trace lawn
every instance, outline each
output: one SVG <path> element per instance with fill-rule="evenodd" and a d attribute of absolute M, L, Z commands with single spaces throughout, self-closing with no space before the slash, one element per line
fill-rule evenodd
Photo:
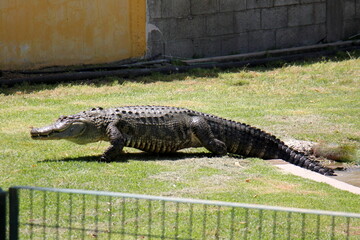
<path fill-rule="evenodd" d="M 301 140 L 347 144 L 360 148 L 360 55 L 358 51 L 336 58 L 290 64 L 279 64 L 264 67 L 223 70 L 195 70 L 188 73 L 169 75 L 155 74 L 151 76 L 129 79 L 110 78 L 87 82 L 76 82 L 52 85 L 22 85 L 0 90 L 0 156 L 1 160 L 0 175 L 0 186 L 4 189 L 17 185 L 83 189 L 219 200 L 235 202 L 351 212 L 359 212 L 360 199 L 358 195 L 338 190 L 327 185 L 304 179 L 284 173 L 260 159 L 241 159 L 228 156 L 220 158 L 210 156 L 205 149 L 191 149 L 169 156 L 160 156 L 145 154 L 132 149 L 125 149 L 124 162 L 101 163 L 96 161 L 109 144 L 104 142 L 80 146 L 66 141 L 35 141 L 30 138 L 29 132 L 31 127 L 38 127 L 51 123 L 61 115 L 69 115 L 98 106 L 107 107 L 130 105 L 164 105 L 185 107 L 253 125 L 274 134 L 280 138 L 293 138 Z"/>

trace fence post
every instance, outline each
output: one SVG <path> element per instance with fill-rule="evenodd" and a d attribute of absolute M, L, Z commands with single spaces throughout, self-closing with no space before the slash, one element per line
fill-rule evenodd
<path fill-rule="evenodd" d="M 12 240 L 18 240 L 19 238 L 19 190 L 16 188 L 9 188 L 9 225 L 10 223 L 9 230 L 9 239 Z"/>
<path fill-rule="evenodd" d="M 6 212 L 7 202 L 7 192 L 3 191 L 0 187 L 0 239 L 6 239 L 6 222 L 7 216 Z"/>

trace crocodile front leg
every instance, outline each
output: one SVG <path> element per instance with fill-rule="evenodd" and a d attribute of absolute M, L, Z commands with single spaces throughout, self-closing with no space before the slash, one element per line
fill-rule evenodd
<path fill-rule="evenodd" d="M 106 130 L 106 133 L 110 141 L 111 146 L 104 152 L 99 161 L 110 162 L 120 158 L 121 153 L 124 146 L 124 140 L 123 136 L 119 130 L 116 126 L 116 122 L 109 124 Z"/>
<path fill-rule="evenodd" d="M 197 137 L 202 145 L 211 152 L 217 155 L 226 155 L 227 153 L 227 148 L 224 142 L 220 141 L 221 140 L 216 139 L 212 132 L 210 127 L 206 120 L 202 117 L 198 116 L 194 117 L 192 117 L 191 122 L 191 128 L 196 137 Z"/>

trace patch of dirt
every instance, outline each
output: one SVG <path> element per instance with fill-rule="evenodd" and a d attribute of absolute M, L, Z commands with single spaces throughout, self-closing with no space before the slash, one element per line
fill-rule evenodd
<path fill-rule="evenodd" d="M 313 151 L 313 147 L 317 144 L 315 142 L 307 141 L 298 140 L 294 139 L 286 139 L 284 140 L 285 144 L 294 149 L 298 151 L 303 152 L 308 155 L 311 155 Z"/>
<path fill-rule="evenodd" d="M 233 188 L 237 188 L 235 181 L 248 184 L 246 189 L 264 194 L 295 192 L 302 194 L 314 194 L 319 195 L 323 194 L 315 191 L 301 190 L 297 184 L 292 184 L 281 181 L 264 178 L 260 175 L 247 173 L 246 175 L 242 172 L 249 164 L 250 160 L 233 158 L 228 156 L 226 157 L 215 157 L 211 158 L 205 157 L 181 159 L 176 161 L 168 160 L 163 160 L 158 162 L 159 165 L 168 166 L 174 166 L 174 171 L 161 172 L 160 173 L 149 177 L 163 181 L 167 181 L 174 185 L 174 189 L 161 193 L 162 196 L 179 196 L 194 195 L 206 193 L 222 193 L 231 192 Z M 201 169 L 204 168 L 216 169 L 213 173 L 213 175 L 210 169 L 208 176 L 206 170 L 202 176 L 198 176 L 195 174 L 202 174 Z M 177 184 L 184 184 L 189 186 L 179 188 L 177 187 Z M 263 164 L 267 164 L 265 160 Z"/>
<path fill-rule="evenodd" d="M 239 170 L 239 168 L 245 168 L 248 164 L 249 160 L 231 157 L 232 156 L 226 156 L 222 157 L 202 157 L 186 158 L 176 161 L 168 160 L 161 161 L 158 163 L 162 165 L 179 166 L 189 166 L 196 169 L 207 167 L 221 170 L 230 171 L 231 173 L 240 171 Z"/>
<path fill-rule="evenodd" d="M 179 183 L 193 183 L 190 185 L 197 185 L 194 187 L 192 186 L 177 190 L 162 193 L 163 196 L 178 196 L 184 194 L 195 194 L 207 192 L 216 192 L 229 191 L 229 184 L 227 184 L 241 175 L 241 171 L 248 165 L 249 161 L 245 159 L 239 159 L 227 156 L 225 157 L 214 157 L 210 158 L 206 157 L 200 158 L 188 158 L 176 161 L 164 160 L 158 162 L 159 165 L 176 167 L 176 171 L 162 172 L 156 175 L 150 176 L 150 178 L 160 179 L 158 180 L 173 182 L 174 184 Z M 218 173 L 210 174 L 205 173 L 204 176 L 197 177 L 196 174 L 200 172 L 198 171 L 205 168 L 220 170 Z"/>
<path fill-rule="evenodd" d="M 298 190 L 296 185 L 286 183 L 278 181 L 272 181 L 268 179 L 264 179 L 260 176 L 256 174 L 246 174 L 242 173 L 249 165 L 250 160 L 246 159 L 237 158 L 233 156 L 215 157 L 211 157 L 202 154 L 198 155 L 192 155 L 192 157 L 185 157 L 170 159 L 164 158 L 156 163 L 163 166 L 170 166 L 171 171 L 163 172 L 149 177 L 174 184 L 174 189 L 160 194 L 166 196 L 173 196 L 190 195 L 215 192 L 226 192 L 231 191 L 232 183 L 236 180 L 249 183 L 249 189 L 252 189 L 251 182 L 263 182 L 263 184 L 257 184 L 253 186 L 255 191 L 260 191 L 264 194 L 283 192 L 300 192 L 303 194 L 316 194 L 316 192 L 310 191 Z M 288 139 L 284 142 L 289 146 L 310 156 L 314 160 L 319 160 L 312 156 L 313 148 L 317 144 L 314 142 L 297 140 L 293 139 Z M 178 183 L 187 185 L 189 186 L 180 189 L 176 187 Z M 322 164 L 327 165 L 325 160 Z M 267 186 L 262 189 L 262 185 Z"/>

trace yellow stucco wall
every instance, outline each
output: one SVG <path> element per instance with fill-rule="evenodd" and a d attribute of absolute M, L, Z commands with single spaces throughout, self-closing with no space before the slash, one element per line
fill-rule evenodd
<path fill-rule="evenodd" d="M 144 56 L 146 49 L 146 37 L 145 33 L 146 15 L 146 0 L 0 0 L 0 69 L 27 69 L 58 65 L 91 64 L 110 62 L 130 58 Z"/>

